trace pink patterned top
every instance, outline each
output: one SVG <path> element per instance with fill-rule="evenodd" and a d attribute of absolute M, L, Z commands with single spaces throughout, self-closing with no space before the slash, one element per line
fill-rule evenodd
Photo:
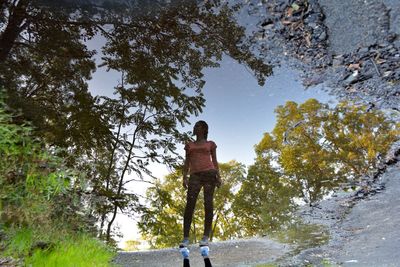
<path fill-rule="evenodd" d="M 211 170 L 216 169 L 212 161 L 212 155 L 211 153 L 213 149 L 216 149 L 217 145 L 212 141 L 207 141 L 207 142 L 199 144 L 192 142 L 190 142 L 185 145 L 185 149 L 187 152 L 189 162 L 189 166 L 190 174 L 196 173 L 197 172 Z"/>

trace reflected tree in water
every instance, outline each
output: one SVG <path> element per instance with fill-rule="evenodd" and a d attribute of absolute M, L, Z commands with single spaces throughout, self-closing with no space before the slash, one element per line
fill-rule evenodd
<path fill-rule="evenodd" d="M 249 168 L 246 176 L 244 167 L 237 163 L 221 164 L 224 186 L 216 192 L 213 235 L 219 240 L 275 233 L 283 228 L 294 233 L 308 228 L 300 224 L 294 213 L 300 204 L 305 203 L 312 205 L 337 188 L 347 188 L 359 182 L 361 177 L 378 166 L 380 155 L 384 155 L 390 146 L 399 137 L 399 126 L 385 116 L 382 112 L 369 110 L 364 106 L 358 106 L 351 103 L 343 102 L 334 107 L 323 104 L 313 98 L 302 104 L 290 102 L 276 108 L 277 124 L 271 133 L 265 133 L 263 139 L 255 147 L 256 156 L 255 161 Z M 149 201 L 142 211 L 143 215 L 139 224 L 139 228 L 145 239 L 150 241 L 153 248 L 173 246 L 181 240 L 182 216 L 185 204 L 185 192 L 181 185 L 181 172 L 175 172 L 147 191 Z M 202 199 L 199 200 L 191 234 L 197 238 L 203 224 Z"/>
<path fill-rule="evenodd" d="M 319 200 L 330 191 L 343 183 L 355 182 L 359 180 L 370 171 L 376 169 L 380 156 L 384 155 L 390 146 L 398 137 L 398 130 L 395 123 L 389 119 L 381 112 L 376 110 L 367 112 L 367 107 L 356 105 L 350 102 L 343 102 L 332 108 L 325 104 L 320 103 L 313 98 L 300 105 L 291 102 L 277 108 L 277 125 L 272 132 L 270 138 L 264 138 L 260 143 L 258 149 L 264 153 L 270 149 L 276 153 L 275 161 L 281 166 L 285 173 L 299 188 L 299 196 L 306 202 L 310 204 Z M 275 148 L 270 147 L 267 140 L 271 140 L 275 144 Z"/>
<path fill-rule="evenodd" d="M 156 248 L 173 247 L 181 241 L 183 230 L 183 215 L 186 202 L 186 192 L 182 185 L 182 175 L 181 171 L 177 171 L 167 176 L 163 181 L 158 181 L 156 185 L 151 187 L 147 191 L 148 203 L 147 207 L 142 210 L 143 214 L 138 225 L 140 231 L 144 239 L 147 240 L 152 248 Z M 222 186 L 215 191 L 214 206 L 213 225 L 210 239 L 226 240 L 240 237 L 242 227 L 238 222 L 233 213 L 233 208 L 232 204 L 236 196 L 238 188 L 245 177 L 245 166 L 232 160 L 231 162 L 219 164 L 220 172 L 223 182 Z M 204 217 L 204 206 L 203 193 L 200 193 L 197 201 L 190 232 L 192 241 L 195 242 L 201 238 L 203 233 Z"/>
<path fill-rule="evenodd" d="M 260 234 L 264 234 L 279 229 L 288 221 L 292 218 L 292 213 L 295 207 L 293 200 L 296 192 L 292 185 L 282 178 L 282 174 L 271 165 L 271 160 L 266 158 L 262 158 L 258 156 L 255 163 L 249 167 L 248 173 L 246 178 L 241 185 L 240 189 L 233 202 L 233 209 L 235 217 L 239 225 L 241 225 L 240 231 L 242 236 L 254 236 Z"/>
<path fill-rule="evenodd" d="M 330 192 L 340 187 L 349 188 L 361 181 L 362 177 L 377 168 L 381 157 L 385 155 L 391 145 L 399 136 L 399 125 L 387 118 L 382 112 L 373 110 L 368 111 L 367 106 L 359 106 L 346 102 L 339 103 L 336 107 L 332 108 L 314 99 L 310 99 L 301 105 L 290 101 L 276 109 L 277 119 L 276 125 L 272 132 L 266 133 L 256 148 L 257 157 L 254 164 L 250 167 L 248 177 L 243 183 L 235 202 L 236 214 L 249 235 L 277 229 L 286 223 L 290 222 L 292 212 L 301 201 L 311 205 L 320 200 Z"/>
<path fill-rule="evenodd" d="M 202 70 L 206 67 L 216 67 L 224 54 L 232 57 L 252 70 L 259 83 L 263 84 L 266 76 L 271 75 L 271 68 L 251 53 L 244 29 L 237 24 L 234 18 L 235 7 L 230 7 L 217 1 L 209 1 L 199 4 L 194 1 L 125 1 L 47 1 L 22 0 L 18 1 L 1 1 L 0 10 L 0 84 L 8 93 L 7 103 L 11 108 L 21 111 L 20 116 L 13 119 L 17 122 L 27 118 L 36 127 L 35 132 L 51 146 L 67 148 L 65 156 L 70 165 L 86 171 L 92 185 L 89 202 L 100 222 L 100 234 L 110 241 L 113 223 L 118 212 L 133 214 L 138 207 L 137 196 L 126 191 L 127 178 L 130 174 L 142 181 L 144 174 L 151 175 L 147 165 L 153 161 L 173 165 L 178 157 L 175 153 L 175 144 L 187 139 L 186 135 L 177 131 L 177 125 L 187 123 L 188 116 L 201 112 L 205 104 L 201 90 L 204 85 Z M 119 72 L 122 77 L 114 89 L 115 98 L 90 95 L 87 84 L 96 68 L 94 55 L 101 52 L 88 50 L 86 41 L 100 36 L 104 43 L 99 67 Z"/>

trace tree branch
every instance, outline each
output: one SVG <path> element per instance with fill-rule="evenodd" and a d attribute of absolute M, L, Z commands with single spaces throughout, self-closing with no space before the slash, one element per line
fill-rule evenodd
<path fill-rule="evenodd" d="M 1 34 L 0 39 L 1 46 L 0 47 L 0 65 L 9 57 L 10 52 L 13 47 L 16 40 L 24 28 L 27 24 L 22 22 L 26 21 L 27 13 L 27 9 L 29 0 L 20 0 L 10 13 L 8 23 L 3 33 Z"/>
<path fill-rule="evenodd" d="M 131 179 L 129 180 L 124 182 L 123 185 L 123 186 L 133 181 L 147 183 L 153 185 L 155 185 L 155 183 L 150 181 L 142 180 L 135 179 Z"/>

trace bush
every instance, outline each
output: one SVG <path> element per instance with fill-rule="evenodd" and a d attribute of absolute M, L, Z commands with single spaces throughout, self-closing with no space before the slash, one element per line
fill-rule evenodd
<path fill-rule="evenodd" d="M 21 125 L 12 123 L 12 116 L 4 103 L 4 93 L 0 91 L 0 224 L 1 230 L 0 240 L 1 244 L 0 251 L 2 255 L 20 259 L 24 259 L 26 265 L 39 266 L 107 266 L 113 254 L 109 248 L 94 237 L 95 221 L 91 220 L 88 209 L 83 204 L 82 193 L 85 189 L 86 179 L 82 172 L 66 167 L 65 160 L 57 155 L 60 150 L 56 148 L 50 148 L 33 136 L 33 129 L 28 122 Z"/>

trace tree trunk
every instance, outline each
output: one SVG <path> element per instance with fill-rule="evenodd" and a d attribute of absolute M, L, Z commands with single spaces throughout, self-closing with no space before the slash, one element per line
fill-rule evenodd
<path fill-rule="evenodd" d="M 126 162 L 121 175 L 118 187 L 117 195 L 117 199 L 118 201 L 123 185 L 124 176 L 128 168 L 132 155 L 132 153 L 134 146 L 136 138 L 136 135 L 139 129 L 139 126 L 137 126 L 137 127 L 134 134 L 133 134 L 131 146 L 129 150 Z M 106 240 L 109 241 L 110 241 L 111 232 L 111 228 L 114 221 L 115 220 L 118 208 L 118 205 L 115 201 L 114 206 L 113 215 L 107 227 Z"/>
<path fill-rule="evenodd" d="M 8 57 L 12 48 L 13 48 L 15 42 L 19 35 L 26 26 L 25 20 L 26 22 L 27 13 L 26 13 L 29 0 L 20 0 L 16 6 L 10 10 L 8 22 L 6 27 L 3 33 L 1 34 L 0 39 L 1 46 L 0 47 L 0 64 L 2 64 Z"/>
<path fill-rule="evenodd" d="M 114 158 L 116 149 L 118 145 L 119 135 L 120 137 L 120 132 L 122 125 L 122 120 L 119 124 L 115 144 L 114 144 L 109 164 L 107 171 L 106 184 L 106 191 L 107 193 L 109 189 L 110 179 L 113 163 Z M 100 237 L 101 238 L 103 234 L 103 229 L 107 213 L 108 212 L 104 212 L 101 217 L 100 234 L 99 238 Z"/>

